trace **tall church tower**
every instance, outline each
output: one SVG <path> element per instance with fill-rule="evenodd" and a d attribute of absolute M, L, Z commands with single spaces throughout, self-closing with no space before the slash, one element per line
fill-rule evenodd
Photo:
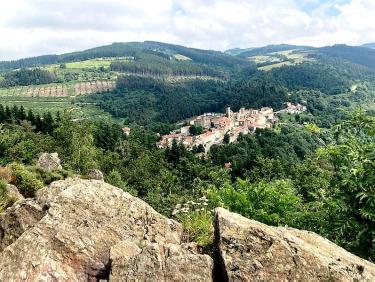
<path fill-rule="evenodd" d="M 232 112 L 229 106 L 228 108 L 227 106 L 226 111 L 226 116 L 227 118 L 231 118 L 232 116 L 231 117 Z"/>

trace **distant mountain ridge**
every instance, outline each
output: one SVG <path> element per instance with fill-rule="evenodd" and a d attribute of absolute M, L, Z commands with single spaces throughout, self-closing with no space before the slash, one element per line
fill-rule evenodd
<path fill-rule="evenodd" d="M 195 63 L 204 64 L 208 64 L 214 66 L 229 67 L 233 67 L 236 65 L 245 65 L 249 63 L 242 58 L 230 55 L 219 51 L 205 50 L 190 48 L 178 45 L 171 44 L 152 41 L 147 41 L 143 42 L 114 43 L 110 45 L 102 46 L 85 50 L 59 55 L 47 55 L 10 61 L 0 61 L 0 70 L 9 70 L 21 68 L 36 67 L 51 64 L 63 63 L 75 61 L 79 61 L 104 57 L 136 57 L 141 54 L 148 54 L 161 57 L 168 59 L 172 56 L 177 55 L 181 55 L 190 59 Z"/>
<path fill-rule="evenodd" d="M 337 45 L 320 48 L 319 47 L 318 52 L 329 56 L 334 58 L 338 58 L 346 60 L 356 64 L 364 66 L 371 69 L 375 70 L 375 50 L 369 48 L 361 47 L 350 46 L 342 44 Z"/>
<path fill-rule="evenodd" d="M 37 67 L 51 64 L 55 64 L 78 61 L 106 57 L 127 57 L 132 58 L 136 61 L 139 57 L 145 63 L 149 63 L 155 65 L 167 65 L 171 62 L 181 62 L 180 64 L 190 65 L 196 67 L 210 68 L 210 72 L 214 73 L 226 71 L 226 72 L 245 67 L 252 66 L 248 59 L 249 57 L 266 55 L 273 53 L 291 50 L 295 52 L 307 52 L 312 56 L 318 55 L 333 58 L 339 58 L 355 64 L 363 66 L 370 69 L 375 70 L 375 43 L 370 43 L 359 46 L 351 46 L 340 44 L 318 48 L 307 46 L 293 45 L 287 44 L 271 45 L 255 48 L 236 48 L 228 50 L 224 52 L 211 50 L 204 50 L 177 45 L 153 41 L 139 42 L 113 43 L 113 44 L 60 55 L 47 55 L 11 61 L 4 61 L 0 62 L 0 71 L 7 71 L 22 68 Z"/>
<path fill-rule="evenodd" d="M 268 45 L 263 47 L 255 48 L 240 53 L 238 56 L 243 57 L 248 57 L 266 54 L 283 51 L 299 49 L 298 50 L 314 49 L 313 47 L 305 46 L 294 45 L 284 44 L 280 44 L 278 45 Z"/>
<path fill-rule="evenodd" d="M 371 49 L 375 49 L 375 42 L 371 43 L 367 43 L 360 46 L 361 47 L 370 48 Z"/>
<path fill-rule="evenodd" d="M 250 51 L 259 47 L 250 47 L 248 48 L 235 48 L 224 51 L 224 53 L 231 55 L 237 56 L 238 55 L 242 53 Z"/>
<path fill-rule="evenodd" d="M 314 47 L 293 45 L 285 44 L 274 45 L 270 45 L 241 52 L 239 51 L 244 49 L 231 49 L 237 51 L 237 57 L 247 58 L 257 56 L 263 56 L 278 52 L 286 51 L 290 50 L 296 52 L 307 52 L 311 54 L 311 56 L 318 56 L 324 60 L 323 56 L 327 56 L 331 58 L 338 58 L 354 64 L 363 66 L 370 69 L 375 70 L 375 43 L 370 43 L 360 46 L 350 46 L 343 44 L 337 44 L 332 46 L 328 46 L 319 48 Z"/>

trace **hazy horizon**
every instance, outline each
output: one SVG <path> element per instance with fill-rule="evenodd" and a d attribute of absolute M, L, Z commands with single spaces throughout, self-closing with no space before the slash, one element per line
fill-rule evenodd
<path fill-rule="evenodd" d="M 270 0 L 263 4 L 253 0 L 192 0 L 181 2 L 174 0 L 166 0 L 150 2 L 145 0 L 134 1 L 122 0 L 52 0 L 48 1 L 38 0 L 19 0 L 21 1 L 3 3 L 0 13 L 0 32 L 6 40 L 0 41 L 0 60 L 11 60 L 48 54 L 58 54 L 86 49 L 118 42 L 128 42 L 157 41 L 181 45 L 189 47 L 222 51 L 235 48 L 258 47 L 273 44 L 282 44 L 305 45 L 317 47 L 338 44 L 359 45 L 375 41 L 375 26 L 372 18 L 375 13 L 375 0 Z"/>

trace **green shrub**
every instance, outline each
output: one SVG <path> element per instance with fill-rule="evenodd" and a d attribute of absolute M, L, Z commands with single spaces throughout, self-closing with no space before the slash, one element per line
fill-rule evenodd
<path fill-rule="evenodd" d="M 2 180 L 0 180 L 0 195 L 3 195 L 5 193 L 7 185 L 6 181 Z"/>
<path fill-rule="evenodd" d="M 176 216 L 178 220 L 182 223 L 184 230 L 184 234 L 186 237 L 187 241 L 194 241 L 199 245 L 203 247 L 209 247 L 213 242 L 213 229 L 212 216 L 209 211 L 204 210 L 199 211 L 195 211 L 184 214 L 185 213 L 181 213 Z"/>
<path fill-rule="evenodd" d="M 3 180 L 0 180 L 0 213 L 8 207 L 12 205 L 15 201 L 15 199 L 13 199 L 7 195 L 7 182 Z"/>
<path fill-rule="evenodd" d="M 137 195 L 137 191 L 128 186 L 127 182 L 123 180 L 121 175 L 117 170 L 113 170 L 105 177 L 105 181 L 110 184 L 119 188 L 126 192 L 130 193 L 131 195 L 135 196 Z"/>
<path fill-rule="evenodd" d="M 47 171 L 42 169 L 38 167 L 30 167 L 31 172 L 35 174 L 38 179 L 44 183 L 44 185 L 48 185 L 54 181 L 63 180 L 68 177 L 73 175 L 71 173 L 65 170 L 51 171 Z"/>
<path fill-rule="evenodd" d="M 35 195 L 35 192 L 43 187 L 43 182 L 38 179 L 36 174 L 28 170 L 27 169 L 24 165 L 16 163 L 13 163 L 9 166 L 12 171 L 13 177 L 13 184 L 17 187 L 19 191 L 25 198 L 32 197 Z"/>
<path fill-rule="evenodd" d="M 293 184 L 290 180 L 277 180 L 269 182 L 264 181 L 253 184 L 246 180 L 238 179 L 235 185 L 226 185 L 218 189 L 213 189 L 207 192 L 213 207 L 221 206 L 249 218 L 257 220 L 270 225 L 282 225 L 286 224 L 291 225 L 299 218 L 302 206 L 302 201 L 296 194 Z"/>

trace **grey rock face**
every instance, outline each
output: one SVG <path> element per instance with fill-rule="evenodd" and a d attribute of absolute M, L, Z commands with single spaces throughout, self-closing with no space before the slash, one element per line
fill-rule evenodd
<path fill-rule="evenodd" d="M 246 218 L 218 207 L 215 211 L 216 237 L 221 259 L 223 275 L 230 281 L 375 281 L 375 265 L 352 254 L 339 247 L 328 240 L 314 233 L 290 228 L 272 227 Z"/>
<path fill-rule="evenodd" d="M 23 200 L 24 198 L 19 192 L 16 186 L 8 184 L 7 187 L 7 196 L 13 200 L 16 201 Z"/>
<path fill-rule="evenodd" d="M 37 164 L 37 166 L 44 170 L 49 171 L 60 170 L 62 169 L 61 162 L 59 158 L 57 153 L 42 153 L 39 158 Z"/>
<path fill-rule="evenodd" d="M 25 199 L 19 201 L 11 207 L 4 211 L 0 216 L 0 253 L 5 248 L 10 245 L 14 242 L 27 230 L 33 227 L 43 217 L 44 213 L 41 207 L 32 200 L 30 199 Z"/>
<path fill-rule="evenodd" d="M 89 180 L 90 179 L 96 180 L 100 180 L 102 181 L 104 180 L 104 176 L 102 172 L 100 170 L 96 169 L 90 169 L 88 173 Z"/>
<path fill-rule="evenodd" d="M 111 254 L 112 264 L 110 280 L 113 281 L 212 281 L 213 267 L 213 261 L 208 255 L 198 255 L 196 245 L 192 244 L 171 244 L 161 245 L 157 243 L 144 242 L 143 244 L 139 245 L 126 241 L 122 241 L 111 249 Z"/>
<path fill-rule="evenodd" d="M 93 180 L 82 180 L 77 178 L 54 182 L 49 186 L 38 191 L 36 201 L 44 212 L 43 217 L 32 227 L 24 231 L 21 236 L 0 253 L 0 281 L 49 281 L 53 280 L 64 281 L 82 281 L 109 278 L 111 255 L 115 253 L 116 245 L 122 243 L 139 247 L 157 244 L 163 250 L 168 244 L 181 245 L 182 228 L 180 224 L 159 214 L 143 201 L 128 194 L 119 189 L 101 181 Z M 213 263 L 209 257 L 201 256 L 207 260 Z M 189 256 L 196 256 L 192 252 Z"/>
<path fill-rule="evenodd" d="M 271 227 L 256 221 L 250 220 L 221 208 L 215 209 L 215 229 L 217 254 L 215 268 L 212 257 L 200 254 L 195 243 L 182 243 L 182 225 L 159 214 L 144 202 L 117 188 L 98 180 L 83 180 L 79 178 L 71 178 L 62 181 L 58 181 L 38 191 L 35 199 L 22 199 L 0 214 L 0 281 L 95 281 L 99 280 L 124 281 L 230 281 L 375 281 L 375 265 L 351 254 L 327 240 L 313 233 L 289 228 Z"/>

